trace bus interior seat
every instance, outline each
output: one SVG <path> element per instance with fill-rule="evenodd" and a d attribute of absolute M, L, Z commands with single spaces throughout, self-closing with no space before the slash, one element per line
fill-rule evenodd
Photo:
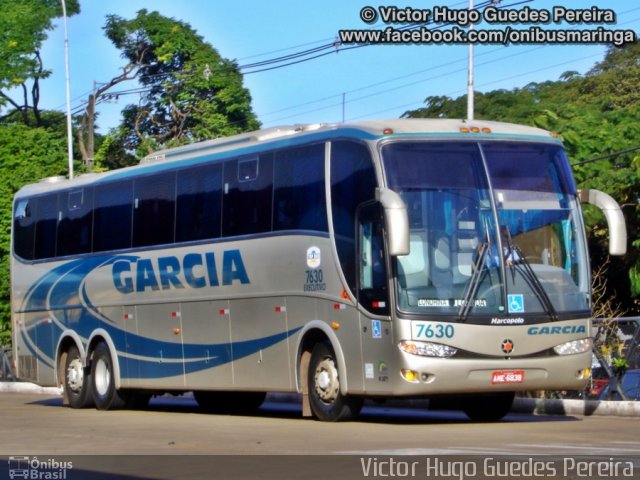
<path fill-rule="evenodd" d="M 439 290 L 439 295 L 441 298 L 449 293 L 453 282 L 451 267 L 451 257 L 450 238 L 443 231 L 435 234 L 434 238 L 433 259 L 433 266 L 431 274 L 431 278 L 434 286 Z"/>
<path fill-rule="evenodd" d="M 398 264 L 401 275 L 402 288 L 417 288 L 429 286 L 428 267 L 428 256 L 426 253 L 426 232 L 420 232 L 410 234 L 410 251 L 409 255 L 401 256 L 398 257 Z"/>

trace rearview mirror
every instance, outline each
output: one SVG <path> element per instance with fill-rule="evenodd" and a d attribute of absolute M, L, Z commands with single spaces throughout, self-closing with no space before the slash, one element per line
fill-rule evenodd
<path fill-rule="evenodd" d="M 627 247 L 627 234 L 625 220 L 621 209 L 617 202 L 609 195 L 601 191 L 593 189 L 585 189 L 578 192 L 581 203 L 586 203 L 591 204 L 602 210 L 606 218 L 609 230 L 609 255 L 625 255 Z"/>
<path fill-rule="evenodd" d="M 394 256 L 408 255 L 410 251 L 409 238 L 409 226 L 407 209 L 406 205 L 398 193 L 388 188 L 376 188 L 376 200 L 383 206 L 387 234 L 388 246 L 388 251 L 389 255 Z"/>

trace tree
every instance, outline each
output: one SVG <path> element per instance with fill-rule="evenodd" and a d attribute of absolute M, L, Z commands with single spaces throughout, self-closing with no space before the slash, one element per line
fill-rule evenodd
<path fill-rule="evenodd" d="M 3 126 L 0 130 L 0 175 L 3 180 L 0 184 L 0 345 L 8 345 L 10 341 L 10 277 L 9 273 L 10 255 L 10 236 L 12 221 L 12 203 L 15 193 L 24 185 L 45 177 L 62 174 L 66 172 L 66 138 L 64 128 L 32 128 L 19 123 Z M 50 123 L 64 126 L 64 116 L 58 113 L 58 121 L 47 119 Z M 44 115 L 44 121 L 51 115 Z"/>
<path fill-rule="evenodd" d="M 128 63 L 123 69 L 123 74 L 115 78 L 101 89 L 103 94 L 114 85 L 126 80 L 137 78 L 142 88 L 141 98 L 138 104 L 125 107 L 118 138 L 125 150 L 136 151 L 142 156 L 162 147 L 171 146 L 240 133 L 258 128 L 259 124 L 252 110 L 250 93 L 242 84 L 242 75 L 234 62 L 223 58 L 187 24 L 146 10 L 141 10 L 133 20 L 127 20 L 115 15 L 109 16 L 104 30 L 107 36 L 120 51 Z M 91 132 L 90 119 L 83 123 L 83 130 Z M 87 111 L 88 117 L 93 115 L 92 108 Z"/>
<path fill-rule="evenodd" d="M 10 116 L 17 115 L 25 125 L 42 126 L 41 113 L 39 109 L 40 91 L 39 92 L 40 80 L 47 78 L 51 72 L 45 68 L 40 53 L 41 45 L 47 37 L 47 31 L 53 29 L 52 20 L 62 16 L 62 8 L 59 0 L 0 0 L 0 70 L 0 109 L 11 107 L 1 118 L 6 120 Z M 80 9 L 78 0 L 66 0 L 67 14 L 69 16 L 79 13 Z"/>

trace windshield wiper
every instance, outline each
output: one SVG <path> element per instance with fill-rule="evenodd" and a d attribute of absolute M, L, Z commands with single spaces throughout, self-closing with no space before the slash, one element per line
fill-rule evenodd
<path fill-rule="evenodd" d="M 545 311 L 551 320 L 552 321 L 558 321 L 557 313 L 546 291 L 520 248 L 516 245 L 510 244 L 509 248 L 515 255 L 512 265 L 522 276 L 529 287 L 534 293 Z"/>
<path fill-rule="evenodd" d="M 486 267 L 485 258 L 491 247 L 491 240 L 489 232 L 489 226 L 486 218 L 484 224 L 485 238 L 485 242 L 480 242 L 478 248 L 478 254 L 476 260 L 472 266 L 472 274 L 465 292 L 462 305 L 458 313 L 459 318 L 459 322 L 466 322 L 473 305 L 472 301 L 475 301 L 478 289 Z"/>
<path fill-rule="evenodd" d="M 459 311 L 459 322 L 465 322 L 467 319 L 473 305 L 480 283 L 485 266 L 485 258 L 491 244 L 488 241 L 479 243 L 478 254 L 475 262 L 472 266 L 472 273 L 464 296 L 462 305 Z"/>

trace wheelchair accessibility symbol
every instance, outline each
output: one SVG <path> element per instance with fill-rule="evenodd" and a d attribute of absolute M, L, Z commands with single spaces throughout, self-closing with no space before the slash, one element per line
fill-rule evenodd
<path fill-rule="evenodd" d="M 374 339 L 378 339 L 382 338 L 382 326 L 381 321 L 377 320 L 372 320 L 372 336 Z"/>
<path fill-rule="evenodd" d="M 524 313 L 525 309 L 524 308 L 524 299 L 522 294 L 509 294 L 508 297 L 508 313 Z"/>

